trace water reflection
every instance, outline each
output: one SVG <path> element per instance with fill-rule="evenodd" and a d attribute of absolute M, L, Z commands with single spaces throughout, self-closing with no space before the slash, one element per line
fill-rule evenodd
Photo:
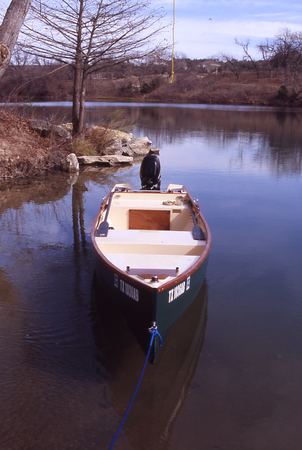
<path fill-rule="evenodd" d="M 200 138 L 210 147 L 218 148 L 227 152 L 231 148 L 237 149 L 237 154 L 241 161 L 254 159 L 259 167 L 266 164 L 271 171 L 278 175 L 287 173 L 298 174 L 302 172 L 302 114 L 297 112 L 271 111 L 243 111 L 229 110 L 175 109 L 171 108 L 161 109 L 141 108 L 139 127 L 140 131 L 154 139 L 160 148 L 168 143 L 178 143 L 188 137 Z"/>
<path fill-rule="evenodd" d="M 107 103 L 105 108 L 101 103 L 88 103 L 87 108 L 87 124 L 108 124 L 113 127 L 131 129 L 138 135 L 147 135 L 157 147 L 163 149 L 168 145 L 173 145 L 176 152 L 180 150 L 186 140 L 194 138 L 195 146 L 200 145 L 226 152 L 231 149 L 237 159 L 241 159 L 242 165 L 250 165 L 252 161 L 256 167 L 261 168 L 265 167 L 275 175 L 300 174 L 302 170 L 302 115 L 300 110 L 284 110 L 277 108 L 212 106 L 200 105 L 161 105 L 161 107 L 139 104 L 113 104 Z M 25 107 L 25 113 L 31 115 L 37 113 L 41 116 L 54 118 L 57 114 L 57 121 L 70 120 L 70 107 L 62 106 L 58 103 L 49 107 L 40 105 L 32 108 Z"/>
<path fill-rule="evenodd" d="M 170 429 L 184 399 L 196 366 L 205 333 L 207 314 L 207 285 L 204 284 L 194 302 L 170 331 L 158 359 L 156 365 L 148 365 L 143 385 L 126 425 L 125 436 L 121 438 L 120 445 L 124 448 L 125 439 L 132 449 L 143 450 L 157 450 L 166 448 Z M 121 419 L 133 390 L 145 356 L 136 338 L 122 313 L 114 307 L 114 303 L 110 297 L 111 293 L 98 285 L 95 278 L 92 287 L 92 308 L 94 320 L 94 336 L 98 351 L 98 356 L 102 370 L 106 369 L 107 377 L 110 388 L 113 405 Z"/>
<path fill-rule="evenodd" d="M 107 448 L 131 392 L 144 358 L 142 350 L 123 317 L 111 309 L 112 303 L 102 290 L 97 302 L 91 302 L 91 283 L 94 266 L 94 258 L 89 237 L 92 222 L 101 198 L 115 182 L 131 181 L 137 169 L 108 170 L 84 171 L 76 178 L 61 174 L 51 176 L 28 185 L 2 186 L 3 198 L 0 215 L 0 311 L 0 351 L 1 357 L 0 402 L 1 426 L 0 447 L 12 450 L 52 450 L 56 448 L 94 449 Z M 168 432 L 188 387 L 199 353 L 204 334 L 206 318 L 207 290 L 205 285 L 195 303 L 179 322 L 179 328 L 172 329 L 156 368 L 150 367 L 132 418 L 128 421 L 126 434 L 123 438 L 123 448 L 152 449 L 165 448 Z M 167 402 L 159 407 L 159 401 L 164 395 Z"/>
<path fill-rule="evenodd" d="M 67 176 L 58 174 L 35 181 L 29 185 L 2 186 L 0 221 L 0 337 L 1 370 L 0 385 L 0 408 L 1 422 L 0 449 L 52 450 L 56 448 L 98 448 L 101 441 L 99 421 L 104 415 L 104 423 L 110 422 L 110 407 L 99 408 L 106 383 L 96 370 L 94 362 L 95 348 L 92 336 L 89 296 L 93 261 L 88 245 L 84 216 L 84 206 L 83 183 L 81 179 L 76 183 Z M 72 233 L 73 225 L 78 225 L 80 229 L 79 235 Z M 93 430 L 86 433 L 83 428 L 88 430 L 92 426 Z M 90 411 L 96 411 L 95 416 Z"/>
<path fill-rule="evenodd" d="M 30 183 L 28 181 L 15 183 L 0 183 L 0 214 L 9 209 L 18 211 L 25 203 L 33 202 L 37 205 L 42 205 L 48 203 L 55 202 L 63 198 L 68 192 L 73 181 L 73 176 L 51 176 L 40 178 L 33 178 Z M 58 177 L 60 181 L 58 190 Z"/>
<path fill-rule="evenodd" d="M 148 368 L 144 385 L 119 446 L 124 450 L 236 448 L 250 450 L 252 441 L 259 449 L 264 442 L 274 450 L 300 449 L 299 406 L 302 400 L 301 385 L 301 288 L 302 242 L 300 113 L 269 110 L 207 110 L 188 108 L 151 112 L 135 106 L 137 134 L 147 134 L 161 145 L 162 177 L 164 187 L 169 182 L 182 182 L 199 199 L 214 236 L 208 271 L 210 320 L 207 326 L 205 344 L 199 358 L 206 313 L 200 298 L 191 317 L 183 316 L 169 335 L 157 366 Z M 107 310 L 112 304 L 102 291 L 99 305 L 91 301 L 92 274 L 95 268 L 89 233 L 101 199 L 115 183 L 128 182 L 139 188 L 139 164 L 129 168 L 82 172 L 76 181 L 65 174 L 54 174 L 26 185 L 2 185 L 0 195 L 0 412 L 1 419 L 0 448 L 5 450 L 106 449 L 134 387 L 144 356 L 136 338 L 123 318 Z M 104 111 L 95 109 L 96 119 Z M 192 395 L 185 395 L 189 385 Z"/>

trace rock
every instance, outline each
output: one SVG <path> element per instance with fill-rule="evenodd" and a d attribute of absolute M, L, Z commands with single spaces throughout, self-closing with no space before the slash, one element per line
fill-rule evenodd
<path fill-rule="evenodd" d="M 143 156 L 147 154 L 151 148 L 152 143 L 147 136 L 142 138 L 133 138 L 129 144 L 129 148 L 133 155 L 134 156 Z"/>
<path fill-rule="evenodd" d="M 148 149 L 147 149 L 143 147 L 142 147 L 135 148 L 135 151 L 129 148 L 125 151 L 124 150 L 122 154 L 126 156 L 132 156 L 135 158 L 140 158 L 144 156 L 149 153 L 149 151 L 158 155 L 160 154 L 160 150 L 157 148 L 152 147 Z"/>
<path fill-rule="evenodd" d="M 66 140 L 70 140 L 72 139 L 72 135 L 70 131 L 69 131 L 64 127 L 60 125 L 53 125 L 50 132 L 51 134 Z"/>
<path fill-rule="evenodd" d="M 133 158 L 128 156 L 118 155 L 104 155 L 102 156 L 79 156 L 78 159 L 79 163 L 85 165 L 96 165 L 111 166 L 123 164 L 132 164 L 133 160 Z"/>
<path fill-rule="evenodd" d="M 129 152 L 126 151 L 129 149 L 129 144 L 133 138 L 133 137 L 132 133 L 128 133 L 118 130 L 108 129 L 107 131 L 110 137 L 110 143 L 107 147 L 104 154 L 108 155 L 115 154 L 127 156 L 131 156 L 133 155 Z"/>
<path fill-rule="evenodd" d="M 31 129 L 37 132 L 43 137 L 48 137 L 52 135 L 59 137 L 63 139 L 70 140 L 72 137 L 71 132 L 63 125 L 55 125 L 51 124 L 45 120 L 30 119 L 29 124 L 31 128 Z"/>
<path fill-rule="evenodd" d="M 118 139 L 120 140 L 122 144 L 126 144 L 133 139 L 133 134 L 131 133 L 124 132 L 119 130 L 115 130 L 111 129 L 110 131 L 112 134 L 113 139 Z"/>
<path fill-rule="evenodd" d="M 112 154 L 119 155 L 123 155 L 124 153 L 123 146 L 121 142 L 122 141 L 117 140 L 116 141 L 106 147 L 105 151 L 104 149 L 104 154 L 107 155 L 114 155 Z M 130 155 L 129 155 L 127 156 L 132 156 Z"/>
<path fill-rule="evenodd" d="M 29 119 L 29 124 L 32 130 L 33 130 L 39 133 L 42 137 L 46 137 L 49 136 L 50 132 L 50 126 L 47 121 L 43 120 L 31 119 L 30 121 Z"/>
<path fill-rule="evenodd" d="M 107 144 L 102 152 L 105 155 L 112 155 L 112 154 L 132 157 L 136 157 L 143 156 L 147 154 L 151 148 L 152 143 L 148 137 L 135 138 L 132 133 L 127 133 L 123 131 L 106 128 L 99 126 L 94 126 L 89 129 L 88 134 L 90 133 L 96 137 L 99 135 L 101 140 L 104 139 L 104 135 L 107 140 Z"/>
<path fill-rule="evenodd" d="M 72 153 L 67 156 L 68 170 L 70 172 L 78 172 L 79 170 L 79 162 L 77 156 L 76 157 L 75 153 Z"/>

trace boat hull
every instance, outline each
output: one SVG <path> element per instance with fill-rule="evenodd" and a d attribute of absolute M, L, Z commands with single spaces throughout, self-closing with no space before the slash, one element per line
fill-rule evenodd
<path fill-rule="evenodd" d="M 158 330 L 154 337 L 153 353 L 155 353 L 161 337 L 165 338 L 169 329 L 192 303 L 205 279 L 207 262 L 211 241 L 211 233 L 197 203 L 181 185 L 170 185 L 166 191 L 134 191 L 124 186 L 116 185 L 102 203 L 92 231 L 92 241 L 97 257 L 97 277 L 100 284 L 110 288 L 110 297 L 108 301 L 117 303 L 123 312 L 134 333 L 143 337 L 142 343 L 144 348 L 148 347 L 150 340 L 150 331 Z"/>
<path fill-rule="evenodd" d="M 146 287 L 143 283 L 136 283 L 133 279 L 111 269 L 98 255 L 96 269 L 97 278 L 99 286 L 106 288 L 107 292 L 110 297 L 108 301 L 114 302 L 122 311 L 132 331 L 137 337 L 144 350 L 147 351 L 150 340 L 150 328 L 155 323 L 162 338 L 165 339 L 169 329 L 178 319 L 192 303 L 196 297 L 205 279 L 207 263 L 207 259 L 193 272 L 160 290 L 155 288 L 151 289 Z M 159 339 L 155 339 L 151 359 L 155 358 L 160 343 Z"/>

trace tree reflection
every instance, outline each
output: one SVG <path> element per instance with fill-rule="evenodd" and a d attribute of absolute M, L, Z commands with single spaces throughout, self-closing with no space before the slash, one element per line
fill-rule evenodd
<path fill-rule="evenodd" d="M 32 202 L 38 205 L 42 205 L 56 202 L 66 196 L 70 188 L 71 180 L 70 176 L 59 174 L 50 174 L 52 175 L 43 176 L 43 178 L 35 178 L 31 180 L 9 182 L 3 183 L 5 182 L 0 183 L 0 214 L 9 209 L 19 210 L 23 204 Z"/>
<path fill-rule="evenodd" d="M 73 232 L 74 250 L 76 255 L 80 255 L 81 249 L 85 255 L 87 249 L 86 244 L 85 224 L 84 215 L 84 193 L 87 189 L 84 182 L 80 177 L 77 182 L 72 186 L 72 218 Z"/>
<path fill-rule="evenodd" d="M 220 107 L 216 109 L 199 108 L 197 104 L 196 107 L 171 108 L 173 107 L 157 108 L 141 107 L 138 122 L 140 130 L 154 141 L 155 145 L 161 148 L 166 144 L 196 136 L 209 140 L 209 145 L 227 149 L 230 144 L 237 141 L 240 148 L 240 157 L 242 162 L 253 153 L 253 158 L 260 165 L 267 164 L 275 174 L 300 174 L 302 170 L 302 116 L 300 112 L 269 108 L 263 109 L 232 109 Z"/>
<path fill-rule="evenodd" d="M 300 174 L 302 170 L 301 156 L 302 150 L 302 115 L 299 110 L 264 107 L 250 107 L 214 105 L 181 105 L 176 107 L 168 105 L 145 105 L 140 104 L 124 105 L 109 104 L 105 106 L 95 103 L 87 106 L 87 125 L 104 124 L 114 128 L 126 128 L 133 131 L 135 135 L 144 135 L 149 137 L 155 146 L 161 148 L 168 144 L 185 139 L 197 136 L 209 141 L 209 145 L 227 149 L 230 142 L 242 139 L 242 136 L 246 136 L 247 144 L 242 153 L 243 160 L 249 157 L 252 151 L 255 161 L 260 165 L 267 164 L 271 171 L 277 175 L 286 174 Z M 64 115 L 65 119 L 69 120 L 70 110 L 58 104 L 58 108 L 54 110 Z M 54 109 L 46 108 L 39 108 L 39 114 L 48 118 Z M 257 147 L 250 148 L 248 141 L 250 139 L 259 141 Z M 114 119 L 117 115 L 119 120 Z"/>

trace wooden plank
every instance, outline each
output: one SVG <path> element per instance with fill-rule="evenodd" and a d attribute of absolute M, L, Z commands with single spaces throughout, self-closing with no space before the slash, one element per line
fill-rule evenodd
<path fill-rule="evenodd" d="M 129 229 L 131 230 L 135 229 L 148 230 L 170 230 L 170 211 L 160 210 L 146 210 L 138 209 L 140 210 L 129 209 Z"/>

